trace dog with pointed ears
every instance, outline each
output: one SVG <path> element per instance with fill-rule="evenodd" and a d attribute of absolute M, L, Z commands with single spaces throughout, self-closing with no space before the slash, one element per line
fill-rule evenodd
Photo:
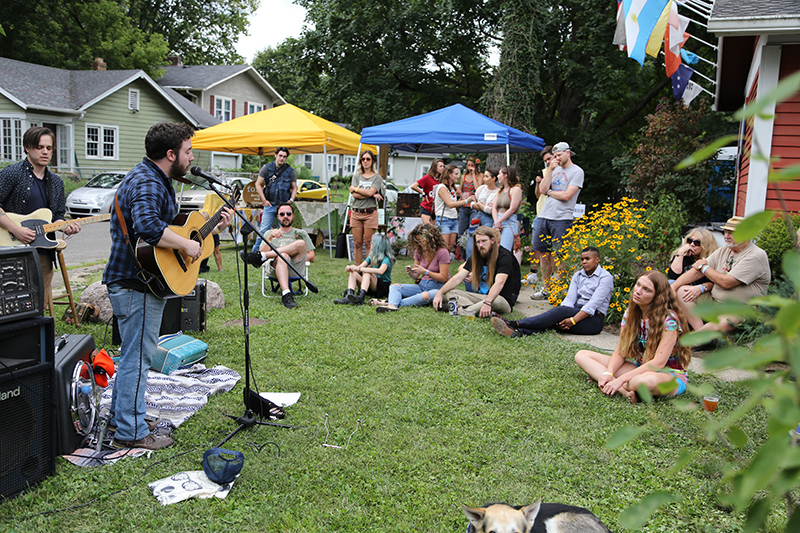
<path fill-rule="evenodd" d="M 467 529 L 467 533 L 610 533 L 609 529 L 592 513 L 588 509 L 556 503 L 542 503 L 540 499 L 535 504 L 526 506 L 512 506 L 501 503 L 489 504 L 481 508 L 472 508 L 462 505 L 463 510 L 470 523 Z"/>

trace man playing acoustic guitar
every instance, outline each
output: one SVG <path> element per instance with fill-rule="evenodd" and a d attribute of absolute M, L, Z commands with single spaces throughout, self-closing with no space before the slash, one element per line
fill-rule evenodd
<path fill-rule="evenodd" d="M 27 155 L 25 159 L 0 171 L 0 226 L 9 232 L 20 242 L 26 244 L 30 243 L 37 237 L 34 230 L 20 225 L 7 216 L 5 212 L 27 215 L 41 208 L 48 208 L 52 211 L 53 222 L 64 219 L 66 207 L 63 180 L 47 168 L 53 153 L 55 136 L 47 127 L 31 127 L 23 134 L 23 147 Z M 45 307 L 48 307 L 51 296 L 51 283 L 53 275 L 54 250 L 38 249 L 44 283 Z M 71 223 L 62 230 L 67 235 L 77 234 L 81 229 L 79 224 Z"/>
<path fill-rule="evenodd" d="M 177 250 L 185 262 L 189 263 L 201 257 L 203 247 L 197 240 L 183 237 L 168 227 L 179 212 L 171 179 L 182 181 L 193 160 L 191 138 L 195 132 L 190 125 L 179 123 L 160 123 L 151 127 L 145 138 L 146 157 L 126 176 L 117 193 L 118 209 L 113 207 L 110 228 L 112 244 L 109 260 L 103 275 L 103 282 L 107 287 L 113 311 L 118 320 L 121 339 L 121 350 L 111 404 L 109 425 L 117 427 L 113 444 L 117 448 L 163 449 L 173 443 L 172 437 L 154 435 L 145 420 L 145 392 L 148 370 L 156 350 L 165 300 L 150 292 L 146 283 L 152 281 L 138 262 L 133 247 L 140 239 L 153 246 Z M 231 211 L 222 209 L 220 227 L 228 226 L 231 219 Z M 116 214 L 122 212 L 122 219 Z"/>

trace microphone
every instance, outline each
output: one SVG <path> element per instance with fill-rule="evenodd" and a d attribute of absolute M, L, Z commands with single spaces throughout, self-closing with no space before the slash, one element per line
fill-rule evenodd
<path fill-rule="evenodd" d="M 203 178 L 209 182 L 225 188 L 229 190 L 231 189 L 231 187 L 217 178 L 205 172 L 198 166 L 193 166 L 190 170 L 191 174 Z"/>

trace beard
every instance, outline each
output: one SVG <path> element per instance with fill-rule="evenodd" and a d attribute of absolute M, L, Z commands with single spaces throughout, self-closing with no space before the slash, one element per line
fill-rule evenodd
<path fill-rule="evenodd" d="M 283 218 L 279 218 L 279 224 L 282 228 L 286 228 L 291 227 L 293 223 L 293 219 L 289 217 L 281 217 Z"/>
<path fill-rule="evenodd" d="M 179 160 L 176 159 L 175 161 L 171 163 L 169 171 L 169 177 L 173 179 L 179 180 L 183 179 L 189 168 L 189 165 L 184 166 L 180 164 Z"/>

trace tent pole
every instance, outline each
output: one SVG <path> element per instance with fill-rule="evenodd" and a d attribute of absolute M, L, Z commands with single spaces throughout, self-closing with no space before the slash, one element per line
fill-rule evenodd
<path fill-rule="evenodd" d="M 507 167 L 508 166 L 510 166 L 510 150 L 508 142 L 506 145 Z"/>
<path fill-rule="evenodd" d="M 328 230 L 329 234 L 329 244 L 330 258 L 333 259 L 333 242 L 334 242 L 331 229 L 330 205 L 331 203 L 330 198 L 331 192 L 330 181 L 330 177 L 328 173 L 327 156 L 327 144 L 323 146 L 323 162 L 325 170 L 325 176 L 326 186 L 328 190 L 326 197 Z"/>

